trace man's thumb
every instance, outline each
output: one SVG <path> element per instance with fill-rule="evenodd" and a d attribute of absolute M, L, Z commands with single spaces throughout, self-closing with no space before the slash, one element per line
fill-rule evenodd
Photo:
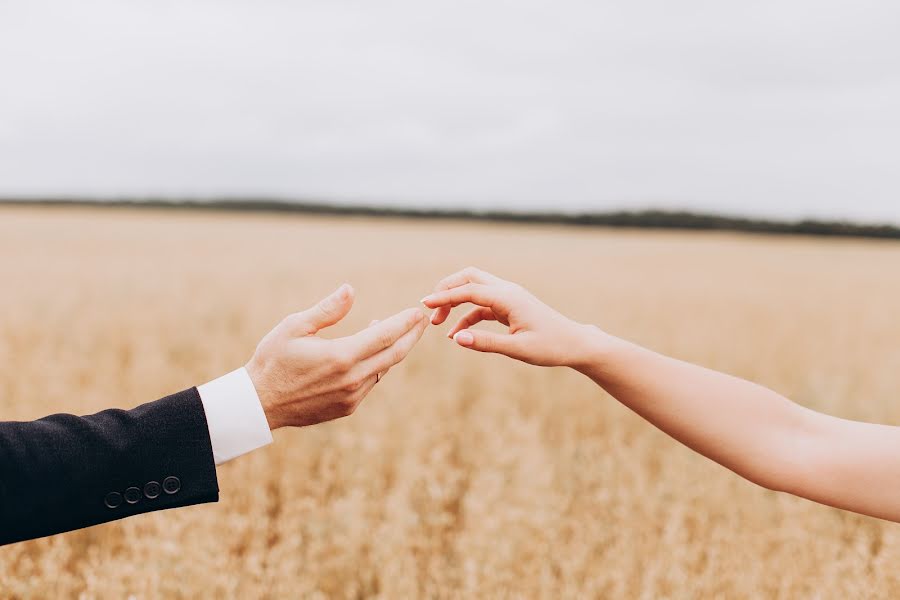
<path fill-rule="evenodd" d="M 353 304 L 354 291 L 351 285 L 345 283 L 311 308 L 301 313 L 303 322 L 308 334 L 312 334 L 326 327 L 336 324 L 348 314 Z"/>

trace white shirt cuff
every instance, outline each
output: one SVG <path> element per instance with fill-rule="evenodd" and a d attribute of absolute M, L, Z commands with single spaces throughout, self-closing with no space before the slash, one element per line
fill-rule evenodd
<path fill-rule="evenodd" d="M 245 368 L 241 368 L 197 388 L 205 411 L 215 464 L 218 465 L 271 443 L 273 439 L 270 429 L 255 388 Z"/>

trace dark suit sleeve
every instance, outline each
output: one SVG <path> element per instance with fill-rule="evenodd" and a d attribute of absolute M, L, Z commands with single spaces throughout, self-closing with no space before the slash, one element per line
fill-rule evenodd
<path fill-rule="evenodd" d="M 0 422 L 0 545 L 77 529 L 142 513 L 219 500 L 216 470 L 203 406 L 196 388 L 187 390 L 127 411 L 114 409 L 83 417 L 61 414 L 29 422 Z"/>

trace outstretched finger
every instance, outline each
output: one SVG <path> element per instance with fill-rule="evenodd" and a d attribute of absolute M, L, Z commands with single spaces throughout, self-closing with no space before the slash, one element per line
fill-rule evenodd
<path fill-rule="evenodd" d="M 434 289 L 435 292 L 443 291 L 461 286 L 470 283 L 490 284 L 502 281 L 493 275 L 475 267 L 468 267 L 446 277 L 437 283 Z M 444 322 L 450 313 L 450 307 L 441 306 L 436 309 L 432 315 L 431 320 L 432 324 L 438 325 Z"/>
<path fill-rule="evenodd" d="M 499 320 L 491 308 L 479 307 L 474 309 L 460 319 L 448 332 L 447 337 L 452 338 L 459 331 L 469 328 L 482 321 L 494 321 Z"/>
<path fill-rule="evenodd" d="M 493 308 L 500 305 L 505 294 L 502 288 L 498 286 L 479 284 L 466 284 L 452 289 L 434 293 L 422 299 L 424 305 L 430 308 L 447 307 L 448 309 L 464 303 L 471 303 L 483 307 Z"/>
<path fill-rule="evenodd" d="M 499 278 L 487 272 L 475 267 L 467 267 L 444 278 L 437 283 L 435 287 L 435 291 L 439 291 L 452 288 L 457 287 L 466 283 L 481 283 L 485 284 L 499 282 Z"/>
<path fill-rule="evenodd" d="M 390 369 L 389 368 L 377 374 L 377 376 L 374 381 L 376 383 L 387 374 L 387 373 Z M 378 319 L 374 319 L 369 323 L 368 327 L 372 327 L 380 321 Z"/>
<path fill-rule="evenodd" d="M 425 319 L 420 308 L 410 308 L 377 323 L 351 336 L 344 338 L 340 341 L 350 346 L 350 351 L 357 360 L 363 359 L 376 354 L 392 346 L 407 333 L 412 330 Z"/>
<path fill-rule="evenodd" d="M 420 339 L 427 325 L 426 319 L 421 319 L 415 326 L 401 337 L 391 346 L 360 362 L 355 368 L 364 379 L 376 374 L 385 372 L 405 358 Z"/>

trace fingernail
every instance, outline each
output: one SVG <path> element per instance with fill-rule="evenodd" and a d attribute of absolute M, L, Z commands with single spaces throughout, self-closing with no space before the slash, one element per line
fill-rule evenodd
<path fill-rule="evenodd" d="M 428 296 L 424 296 L 418 301 L 423 304 L 424 304 Z"/>
<path fill-rule="evenodd" d="M 456 333 L 453 337 L 454 341 L 463 346 L 471 346 L 474 341 L 474 336 L 469 332 L 465 330 Z"/>
<path fill-rule="evenodd" d="M 438 309 L 435 309 L 432 313 L 430 317 L 430 321 L 432 324 L 436 324 L 435 321 L 438 311 Z"/>

